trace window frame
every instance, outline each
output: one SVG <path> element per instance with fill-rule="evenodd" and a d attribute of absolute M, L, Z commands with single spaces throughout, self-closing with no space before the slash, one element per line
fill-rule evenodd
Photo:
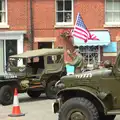
<path fill-rule="evenodd" d="M 96 62 L 100 63 L 100 55 L 101 57 L 100 52 L 101 54 L 100 49 L 101 51 L 100 46 L 95 46 L 98 47 L 98 52 L 92 52 L 87 53 L 82 51 L 79 52 L 82 54 L 86 53 L 89 57 L 89 54 L 92 53 L 97 53 L 98 55 L 98 61 Z M 90 64 L 89 58 L 90 59 L 88 56 L 88 62 L 87 60 L 88 66 L 94 65 L 92 64 L 94 63 Z M 82 47 L 87 47 L 85 46 L 79 46 Z M 88 46 L 89 48 L 93 46 Z M 83 57 L 84 57 L 84 56 L 83 55 Z"/>
<path fill-rule="evenodd" d="M 120 25 L 120 22 L 116 22 L 112 21 L 113 22 L 108 22 L 106 21 L 107 17 L 106 13 L 109 13 L 106 11 L 112 11 L 110 13 L 115 11 L 113 10 L 107 10 L 107 0 L 105 0 L 105 24 L 108 25 Z M 114 4 L 114 0 L 112 1 Z M 113 20 L 113 16 L 112 14 L 112 18 Z M 118 11 L 119 13 L 120 11 L 120 10 Z"/>
<path fill-rule="evenodd" d="M 71 22 L 57 22 L 57 1 L 58 1 L 60 0 L 55 0 L 55 25 L 58 26 L 71 25 L 73 25 L 74 21 L 74 9 L 73 11 L 74 7 L 74 0 L 71 0 L 72 4 L 72 8 L 71 13 L 72 13 L 71 18 Z M 64 1 L 66 0 L 62 0 L 60 1 Z"/>
<path fill-rule="evenodd" d="M 8 21 L 8 4 L 7 6 L 8 0 L 1 0 L 5 2 L 5 6 L 4 10 L 0 11 L 3 13 L 3 11 L 5 15 L 1 18 L 5 20 L 1 22 L 0 23 L 0 28 L 9 28 Z M 2 4 L 3 4 L 3 3 L 2 2 Z M 1 14 L 1 16 L 2 16 L 2 15 Z"/>

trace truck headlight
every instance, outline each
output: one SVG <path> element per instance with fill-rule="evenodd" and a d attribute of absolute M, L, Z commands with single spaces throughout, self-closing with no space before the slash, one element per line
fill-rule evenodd
<path fill-rule="evenodd" d="M 59 80 L 60 81 L 56 82 L 55 87 L 61 89 L 65 88 L 65 84 L 63 83 Z"/>

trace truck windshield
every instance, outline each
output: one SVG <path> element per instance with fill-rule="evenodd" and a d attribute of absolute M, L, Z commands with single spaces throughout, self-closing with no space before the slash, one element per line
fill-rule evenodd
<path fill-rule="evenodd" d="M 19 66 L 23 66 L 25 62 L 26 61 L 21 58 L 9 58 L 8 64 L 11 66 L 18 67 Z"/>

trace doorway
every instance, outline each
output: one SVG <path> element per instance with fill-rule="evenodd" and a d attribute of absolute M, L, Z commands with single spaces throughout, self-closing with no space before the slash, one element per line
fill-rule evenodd
<path fill-rule="evenodd" d="M 5 46 L 6 56 L 5 54 L 6 61 L 6 65 L 8 62 L 9 56 L 17 54 L 17 40 L 6 40 L 5 42 Z M 16 62 L 16 64 L 17 64 L 17 63 Z"/>
<path fill-rule="evenodd" d="M 3 40 L 0 40 L 0 73 L 3 73 L 4 71 L 4 49 Z"/>

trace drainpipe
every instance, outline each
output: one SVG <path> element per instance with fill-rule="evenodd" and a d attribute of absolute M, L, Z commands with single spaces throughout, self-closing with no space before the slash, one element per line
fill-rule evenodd
<path fill-rule="evenodd" d="M 34 36 L 34 29 L 33 16 L 33 10 L 32 6 L 34 6 L 32 4 L 34 3 L 32 1 L 34 0 L 30 0 L 30 49 L 33 50 Z"/>

